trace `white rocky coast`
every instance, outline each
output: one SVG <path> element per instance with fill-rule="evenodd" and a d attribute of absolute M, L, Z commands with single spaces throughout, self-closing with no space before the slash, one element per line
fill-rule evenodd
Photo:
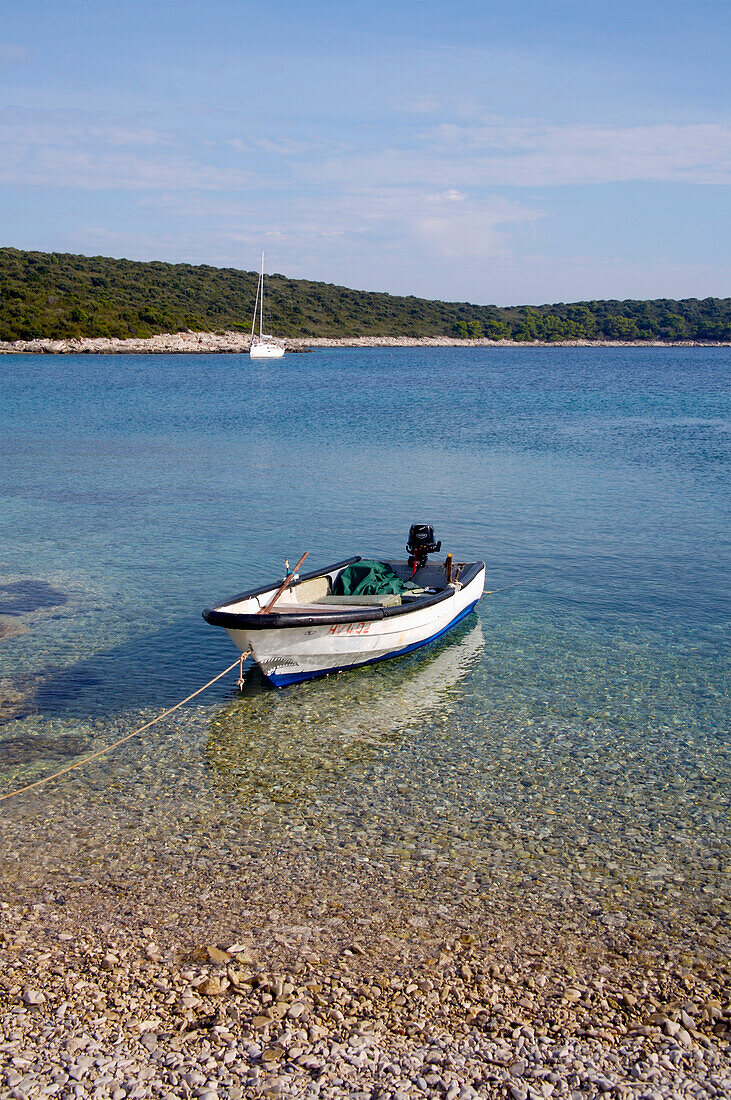
<path fill-rule="evenodd" d="M 65 340 L 39 339 L 24 341 L 0 342 L 0 354 L 44 353 L 49 354 L 110 354 L 133 353 L 137 354 L 208 353 L 244 353 L 249 351 L 250 336 L 230 331 L 225 333 L 193 332 L 161 334 L 145 338 L 120 339 L 103 337 Z M 487 339 L 461 339 L 442 336 L 419 338 L 384 336 L 356 336 L 345 338 L 286 338 L 283 342 L 289 352 L 305 351 L 312 348 L 351 347 L 521 347 L 533 346 L 554 347 L 602 347 L 655 346 L 659 347 L 728 346 L 693 342 L 676 342 L 671 345 L 662 342 L 592 341 L 584 340 L 544 343 L 539 341 L 521 342 L 507 340 L 495 341 Z"/>

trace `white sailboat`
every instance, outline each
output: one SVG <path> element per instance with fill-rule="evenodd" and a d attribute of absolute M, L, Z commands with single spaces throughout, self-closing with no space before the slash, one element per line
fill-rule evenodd
<path fill-rule="evenodd" d="M 252 324 L 250 347 L 249 353 L 251 358 L 268 359 L 281 358 L 285 352 L 284 347 L 277 343 L 274 337 L 263 333 L 264 295 L 264 253 L 262 249 L 261 258 L 261 265 L 256 297 L 254 314 Z M 256 332 L 257 316 L 258 314 L 258 335 Z"/>

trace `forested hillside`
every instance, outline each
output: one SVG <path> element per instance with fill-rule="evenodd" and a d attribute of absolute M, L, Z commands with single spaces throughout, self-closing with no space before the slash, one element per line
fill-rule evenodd
<path fill-rule="evenodd" d="M 203 266 L 133 261 L 67 254 L 30 252 L 0 248 L 0 339 L 73 338 L 88 336 L 140 337 L 189 330 L 219 332 L 228 330 L 249 331 L 257 280 L 257 273 Z M 281 337 L 409 336 L 448 336 L 523 340 L 628 339 L 731 341 L 731 299 L 624 301 L 601 301 L 502 308 L 363 292 L 327 284 L 272 275 L 267 278 L 267 326 Z"/>

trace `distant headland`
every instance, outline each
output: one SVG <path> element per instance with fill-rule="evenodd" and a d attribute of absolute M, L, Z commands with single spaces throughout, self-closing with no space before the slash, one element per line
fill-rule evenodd
<path fill-rule="evenodd" d="M 0 352 L 105 353 L 241 352 L 247 350 L 258 273 L 232 269 L 4 249 L 0 249 Z M 267 326 L 293 351 L 326 346 L 543 346 L 711 345 L 731 343 L 731 298 L 584 301 L 570 304 L 504 307 L 437 301 L 357 290 L 274 274 L 267 278 Z"/>

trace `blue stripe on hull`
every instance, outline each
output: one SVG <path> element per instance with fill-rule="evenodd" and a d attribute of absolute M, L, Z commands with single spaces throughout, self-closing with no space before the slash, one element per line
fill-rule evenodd
<path fill-rule="evenodd" d="M 448 624 L 435 634 L 421 641 L 412 644 L 404 648 L 390 652 L 368 660 L 348 665 L 334 667 L 316 671 L 288 674 L 276 674 L 266 677 L 275 687 L 282 687 L 333 673 L 363 666 L 380 661 L 405 655 L 417 649 L 436 641 L 459 623 L 474 610 L 478 600 L 468 606 Z"/>

